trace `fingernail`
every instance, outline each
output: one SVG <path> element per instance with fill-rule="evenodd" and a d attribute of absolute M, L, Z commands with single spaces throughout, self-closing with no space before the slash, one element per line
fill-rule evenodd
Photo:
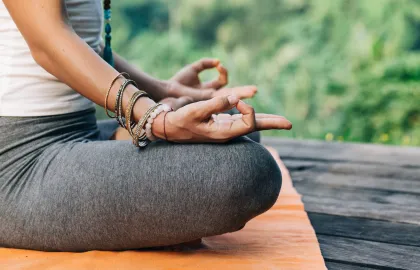
<path fill-rule="evenodd" d="M 228 98 L 229 103 L 232 105 L 238 103 L 239 100 L 237 96 L 233 95 L 229 95 Z"/>

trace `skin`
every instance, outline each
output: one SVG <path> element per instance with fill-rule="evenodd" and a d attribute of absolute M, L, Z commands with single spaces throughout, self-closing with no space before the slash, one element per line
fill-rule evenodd
<path fill-rule="evenodd" d="M 283 117 L 264 114 L 255 114 L 254 109 L 239 99 L 253 96 L 257 89 L 253 86 L 248 86 L 232 88 L 222 88 L 227 82 L 227 72 L 217 60 L 202 60 L 185 67 L 169 81 L 160 81 L 134 68 L 116 54 L 116 69 L 110 66 L 97 54 L 72 30 L 62 13 L 63 5 L 62 0 L 39 0 L 35 1 L 19 0 L 2 0 L 30 48 L 33 57 L 38 64 L 73 89 L 97 104 L 104 106 L 105 95 L 112 80 L 118 75 L 119 71 L 128 71 L 141 88 L 148 92 L 152 98 L 141 98 L 135 105 L 133 115 L 134 120 L 138 121 L 147 110 L 157 100 L 168 98 L 183 98 L 194 102 L 168 114 L 164 123 L 164 114 L 160 114 L 155 120 L 152 128 L 154 135 L 160 138 L 164 138 L 164 124 L 166 129 L 167 136 L 170 141 L 186 143 L 203 142 L 221 143 L 256 130 L 279 129 L 291 129 L 291 123 Z M 200 72 L 210 68 L 216 68 L 220 74 L 216 80 L 208 83 L 201 83 L 197 76 Z M 223 116 L 219 119 L 212 116 L 234 107 L 238 108 L 240 114 L 233 116 Z M 130 84 L 123 97 L 123 110 L 134 92 L 139 90 Z M 109 100 L 115 100 L 117 91 L 122 81 L 120 78 L 111 90 Z M 114 103 L 109 101 L 109 109 L 114 110 Z"/>

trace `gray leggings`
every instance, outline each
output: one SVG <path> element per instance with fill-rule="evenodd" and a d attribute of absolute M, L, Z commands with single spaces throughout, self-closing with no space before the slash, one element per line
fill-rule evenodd
<path fill-rule="evenodd" d="M 239 230 L 251 219 L 269 209 L 277 199 L 281 185 L 281 175 L 277 164 L 265 148 L 245 137 L 238 138 L 226 144 L 176 144 L 164 142 L 155 142 L 143 150 L 136 149 L 129 141 L 106 141 L 116 128 L 116 122 L 97 123 L 93 110 L 63 115 L 38 117 L 0 117 L 0 246 L 51 251 L 121 250 L 170 245 Z"/>

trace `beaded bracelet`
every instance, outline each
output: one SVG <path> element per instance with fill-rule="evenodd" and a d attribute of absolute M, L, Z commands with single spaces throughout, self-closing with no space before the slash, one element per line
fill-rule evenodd
<path fill-rule="evenodd" d="M 123 78 L 127 78 L 125 76 L 129 77 L 129 74 L 125 72 L 121 72 L 123 73 L 120 73 L 113 79 L 107 92 L 105 97 L 104 108 L 106 113 L 108 117 L 112 118 L 116 118 L 116 115 L 113 116 L 109 114 L 109 110 L 107 104 L 108 106 L 108 101 L 110 93 L 111 90 L 116 81 L 121 77 Z"/>
<path fill-rule="evenodd" d="M 148 109 L 138 123 L 133 134 L 133 144 L 137 146 L 138 147 L 143 147 L 147 146 L 150 142 L 147 137 L 144 131 L 144 126 L 145 126 L 150 115 L 157 107 L 161 105 L 159 102 Z M 142 132 L 143 130 L 143 134 L 141 134 Z"/>
<path fill-rule="evenodd" d="M 152 112 L 147 120 L 147 124 L 145 126 L 145 131 L 147 138 L 151 141 L 155 141 L 158 139 L 153 135 L 152 130 L 152 125 L 154 121 L 155 118 L 163 112 L 167 112 L 166 113 L 172 110 L 172 108 L 165 104 L 163 104 L 161 105 L 156 107 Z"/>
<path fill-rule="evenodd" d="M 142 91 L 136 91 L 132 96 L 127 106 L 127 108 L 125 114 L 125 119 L 126 123 L 125 126 L 131 136 L 133 136 L 133 132 L 132 129 L 133 129 L 135 125 L 136 124 L 132 122 L 131 118 L 135 104 L 141 97 L 149 97 L 149 96 L 146 92 Z"/>

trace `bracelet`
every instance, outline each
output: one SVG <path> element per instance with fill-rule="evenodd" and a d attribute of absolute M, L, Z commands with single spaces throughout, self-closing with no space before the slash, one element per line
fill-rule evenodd
<path fill-rule="evenodd" d="M 120 86 L 120 87 L 116 95 L 115 105 L 114 107 L 114 111 L 115 117 L 113 118 L 116 118 L 119 124 L 118 115 L 118 105 L 120 100 L 121 92 L 123 88 L 123 86 L 128 79 L 126 79 Z"/>
<path fill-rule="evenodd" d="M 117 117 L 115 115 L 113 116 L 109 114 L 108 105 L 108 101 L 111 89 L 112 89 L 112 87 L 119 78 L 121 77 L 125 78 L 125 76 L 129 77 L 129 74 L 125 72 L 121 72 L 123 73 L 120 73 L 113 79 L 107 92 L 105 97 L 104 108 L 106 113 L 108 117 L 113 118 Z"/>
<path fill-rule="evenodd" d="M 147 123 L 145 126 L 145 131 L 147 138 L 151 141 L 155 141 L 158 139 L 153 135 L 152 130 L 152 125 L 154 121 L 154 120 L 160 113 L 165 112 L 167 113 L 172 110 L 169 106 L 165 104 L 160 104 L 162 105 L 157 106 L 150 115 L 148 119 L 147 118 Z"/>
<path fill-rule="evenodd" d="M 136 91 L 132 96 L 127 106 L 126 112 L 125 115 L 125 122 L 126 120 L 125 126 L 131 136 L 133 136 L 133 132 L 132 129 L 133 129 L 135 125 L 136 124 L 132 122 L 131 118 L 135 104 L 141 97 L 149 97 L 149 96 L 146 92 L 142 91 Z"/>
<path fill-rule="evenodd" d="M 137 83 L 136 85 L 135 81 L 128 79 L 127 78 L 121 86 L 117 94 L 116 106 L 115 107 L 115 112 L 117 120 L 120 126 L 127 129 L 127 128 L 124 123 L 125 121 L 124 117 L 122 115 L 122 109 L 123 95 L 126 88 L 130 83 L 138 88 Z"/>
<path fill-rule="evenodd" d="M 137 125 L 133 134 L 133 144 L 137 146 L 138 147 L 143 147 L 147 146 L 150 142 L 147 137 L 143 129 L 146 122 L 150 115 L 155 109 L 157 107 L 161 104 L 157 103 L 149 108 L 140 120 Z M 143 134 L 140 133 L 144 132 L 143 133 Z"/>

